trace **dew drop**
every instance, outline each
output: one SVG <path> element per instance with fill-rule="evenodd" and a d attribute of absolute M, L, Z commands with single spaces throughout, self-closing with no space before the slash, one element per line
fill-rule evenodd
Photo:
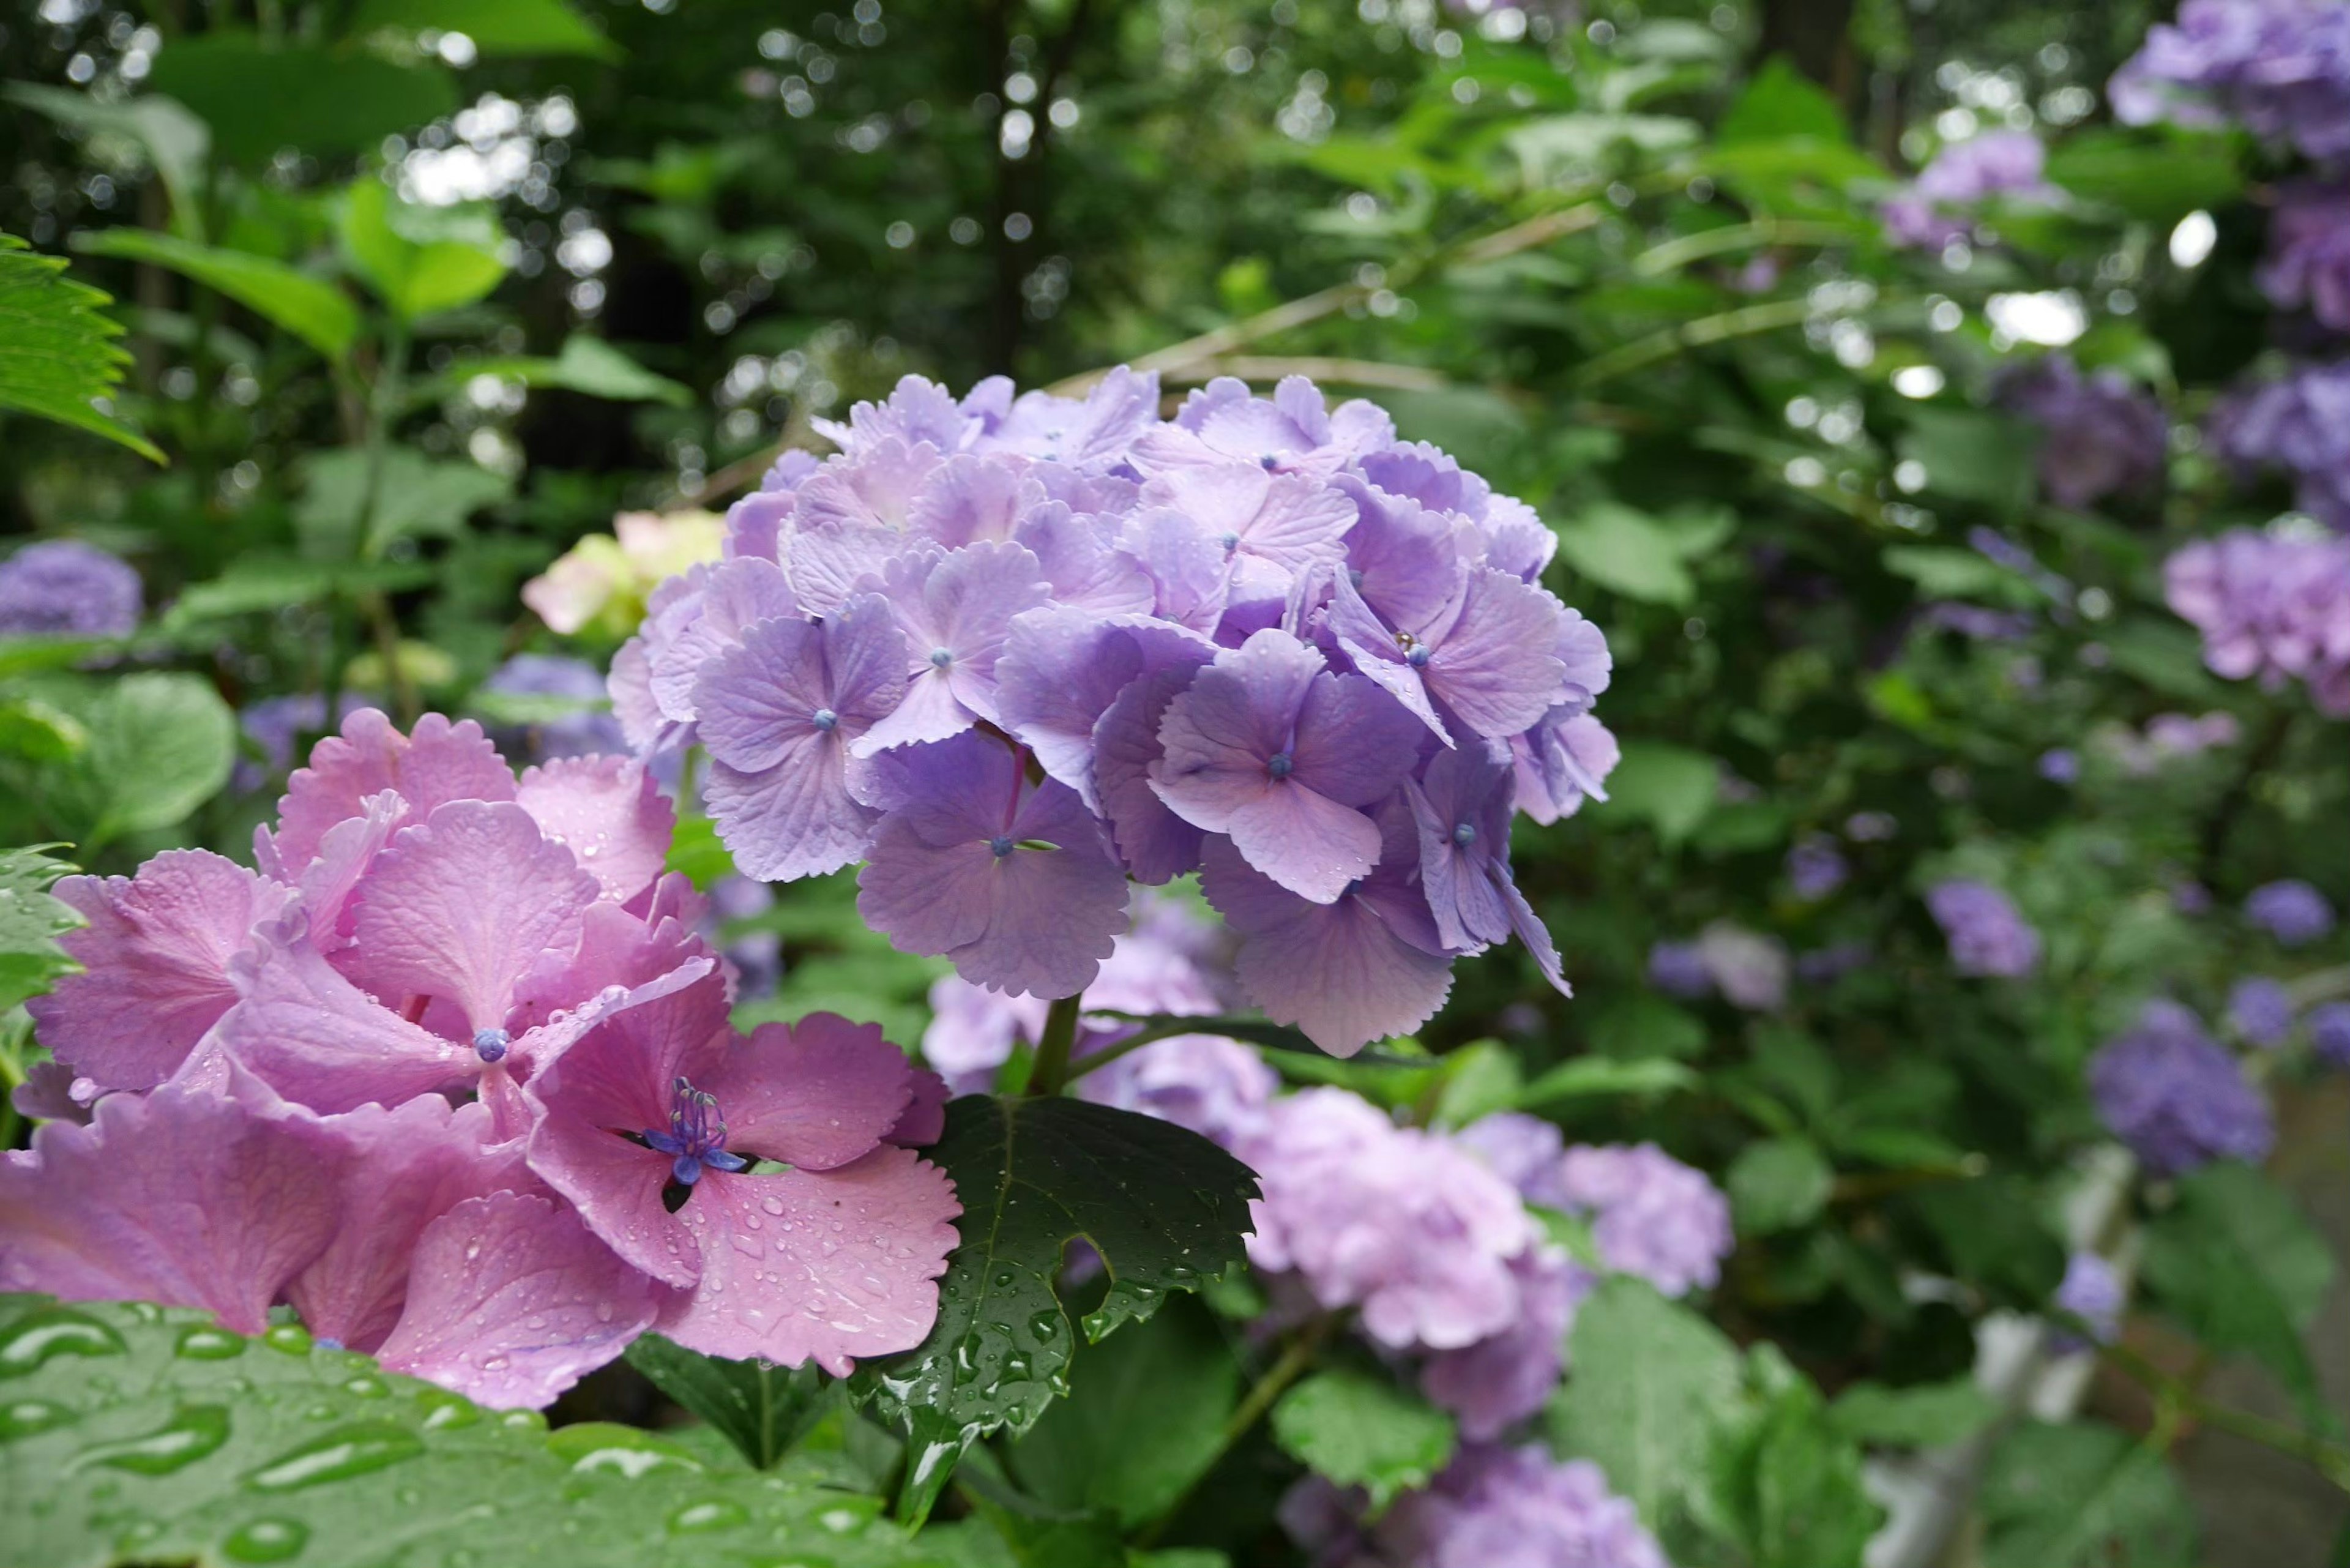
<path fill-rule="evenodd" d="M 423 1454 L 423 1441 L 405 1427 L 387 1421 L 354 1423 L 324 1434 L 246 1473 L 242 1481 L 248 1488 L 265 1492 L 289 1491 L 368 1474 Z"/>
<path fill-rule="evenodd" d="M 307 1330 L 297 1324 L 281 1323 L 266 1330 L 263 1336 L 265 1342 L 273 1348 L 286 1354 L 299 1355 L 307 1355 L 313 1347 L 313 1339 Z"/>
<path fill-rule="evenodd" d="M 175 1355 L 184 1358 L 202 1360 L 223 1360 L 234 1358 L 243 1353 L 247 1342 L 244 1337 L 216 1327 L 197 1326 L 182 1331 L 175 1344 Z"/>
<path fill-rule="evenodd" d="M 69 1472 L 103 1467 L 147 1476 L 167 1475 L 212 1454 L 227 1442 L 230 1433 L 230 1411 L 221 1405 L 180 1406 L 170 1421 L 151 1432 L 136 1437 L 109 1440 L 83 1449 L 66 1465 Z"/>
<path fill-rule="evenodd" d="M 50 1400 L 26 1399 L 0 1406 L 0 1442 L 6 1442 L 53 1429 L 74 1419 L 75 1412 L 67 1407 Z"/>
<path fill-rule="evenodd" d="M 686 1506 L 672 1513 L 667 1521 L 670 1532 L 674 1534 L 702 1533 L 740 1525 L 747 1521 L 747 1514 L 740 1505 L 726 1501 L 710 1501 Z"/>
<path fill-rule="evenodd" d="M 265 1519 L 248 1522 L 231 1533 L 222 1545 L 223 1553 L 237 1562 L 265 1563 L 282 1562 L 299 1554 L 307 1542 L 309 1532 L 306 1525 L 292 1520 Z"/>
<path fill-rule="evenodd" d="M 65 1308 L 51 1308 L 28 1314 L 0 1333 L 0 1378 L 26 1376 L 38 1369 L 57 1355 L 100 1356 L 126 1354 L 126 1345 L 116 1332 L 94 1318 Z"/>

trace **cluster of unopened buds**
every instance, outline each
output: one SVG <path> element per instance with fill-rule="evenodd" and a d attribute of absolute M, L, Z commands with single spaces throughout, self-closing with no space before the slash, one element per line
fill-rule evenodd
<path fill-rule="evenodd" d="M 842 450 L 827 461 L 791 453 L 727 517 L 726 559 L 665 583 L 612 670 L 615 709 L 644 755 L 699 743 L 710 758 L 705 800 L 740 868 L 760 879 L 790 880 L 859 863 L 860 913 L 903 950 L 950 958 L 966 981 L 997 992 L 1057 999 L 1083 992 L 1130 921 L 1129 889 L 1192 873 L 1238 939 L 1236 971 L 1247 1000 L 1339 1054 L 1423 1023 L 1448 995 L 1452 961 L 1516 936 L 1563 991 L 1556 950 L 1510 874 L 1507 836 L 1513 810 L 1550 822 L 1598 792 L 1617 752 L 1590 710 L 1611 669 L 1601 633 L 1538 584 L 1555 541 L 1541 519 L 1430 446 L 1399 441 L 1386 413 L 1359 400 L 1334 409 L 1302 378 L 1260 400 L 1236 380 L 1213 381 L 1161 421 L 1156 378 L 1115 370 L 1078 400 L 983 382 L 962 400 L 916 377 L 825 431 Z"/>

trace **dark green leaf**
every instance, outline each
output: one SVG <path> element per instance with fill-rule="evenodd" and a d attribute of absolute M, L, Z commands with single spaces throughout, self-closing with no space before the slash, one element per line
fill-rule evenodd
<path fill-rule="evenodd" d="M 1693 601 L 1697 586 L 1683 562 L 1676 539 L 1648 515 L 1614 503 L 1600 503 L 1587 508 L 1571 521 L 1555 526 L 1560 556 L 1570 567 L 1600 587 L 1641 602 L 1683 607 Z"/>
<path fill-rule="evenodd" d="M 257 555 L 238 559 L 222 576 L 191 587 L 174 603 L 161 623 L 167 632 L 197 633 L 209 620 L 312 603 L 336 593 L 405 591 L 432 580 L 432 567 L 416 564 L 331 565 L 276 556 Z M 216 628 L 202 632 L 212 636 Z"/>
<path fill-rule="evenodd" d="M 2085 1423 L 2049 1425 L 2035 1422 L 2020 1427 L 2000 1442 L 1987 1468 L 1978 1502 L 1986 1531 L 1982 1558 L 1986 1568 L 2191 1568 L 2197 1561 L 2195 1515 L 2160 1453 L 2116 1428 Z"/>
<path fill-rule="evenodd" d="M 1066 1387 L 1075 1331 L 1052 1285 L 1066 1243 L 1082 1237 L 1101 1254 L 1110 1282 L 1106 1298 L 1083 1322 L 1087 1339 L 1097 1341 L 1127 1321 L 1149 1315 L 1170 1290 L 1191 1290 L 1239 1257 L 1256 1184 L 1246 1168 L 1204 1138 L 1164 1121 L 1076 1099 L 964 1096 L 949 1105 L 945 1134 L 928 1154 L 953 1178 L 963 1210 L 958 1227 L 962 1238 L 941 1282 L 939 1318 L 922 1345 L 906 1355 L 860 1366 L 854 1386 L 911 1437 L 901 1511 L 917 1520 L 928 1511 L 963 1449 L 979 1436 L 1006 1427 L 1025 1430 Z"/>
<path fill-rule="evenodd" d="M 271 258 L 200 244 L 143 229 L 116 228 L 77 235 L 76 247 L 91 254 L 156 265 L 182 274 L 246 306 L 334 360 L 343 358 L 361 327 L 358 309 L 338 288 Z"/>
<path fill-rule="evenodd" d="M 1960 500 L 1979 502 L 2010 511 L 2023 508 L 2036 482 L 2032 454 L 2037 443 L 2034 433 L 2015 421 L 1982 410 L 1920 405 L 1908 410 L 1908 428 L 1897 443 L 1902 458 L 1918 462 L 1925 471 L 1925 488 L 1931 493 Z"/>
<path fill-rule="evenodd" d="M 688 1350 L 661 1336 L 648 1334 L 631 1343 L 626 1358 L 668 1396 L 730 1439 L 754 1468 L 764 1469 L 775 1466 L 804 1434 L 838 1404 L 831 1387 L 813 1363 L 795 1368 L 716 1357 Z"/>
<path fill-rule="evenodd" d="M 1634 742 L 1624 744 L 1620 763 L 1608 780 L 1609 801 L 1595 809 L 1607 817 L 1638 817 L 1649 822 L 1668 846 L 1686 839 L 1712 808 L 1720 784 L 1720 768 L 1712 757 L 1703 753 L 1656 742 Z"/>
<path fill-rule="evenodd" d="M 47 991 L 57 979 L 77 968 L 54 939 L 86 923 L 78 914 L 47 891 L 58 877 L 76 869 L 70 864 L 52 858 L 36 847 L 0 851 L 0 1013 Z"/>
<path fill-rule="evenodd" d="M 1802 1227 L 1815 1219 L 1825 1206 L 1833 1182 L 1833 1169 L 1815 1146 L 1806 1139 L 1790 1137 L 1769 1139 L 1748 1146 L 1728 1169 L 1726 1183 L 1737 1230 L 1743 1234 L 1764 1235 Z"/>
<path fill-rule="evenodd" d="M 0 234 L 0 410 L 15 410 L 72 426 L 115 441 L 159 462 L 164 461 L 159 449 L 96 406 L 111 397 L 130 358 L 115 341 L 123 329 L 99 308 L 110 302 L 108 295 L 67 278 L 64 260 L 33 254 L 15 236 Z"/>
<path fill-rule="evenodd" d="M 1624 990 L 1600 1002 L 1591 1022 L 1589 1037 L 1593 1050 L 1602 1054 L 1625 1059 L 1659 1057 L 1685 1060 L 1703 1054 L 1709 1037 L 1705 1023 L 1693 1012 L 1643 990 Z"/>
<path fill-rule="evenodd" d="M 384 1373 L 358 1354 L 315 1348 L 297 1328 L 245 1340 L 197 1313 L 116 1303 L 57 1308 L 41 1298 L 0 1298 L 0 1359 L 10 1425 L 0 1452 L 0 1490 L 9 1524 L 0 1534 L 0 1568 L 107 1568 L 128 1562 L 351 1568 L 460 1561 L 559 1568 L 638 1568 L 659 1563 L 777 1562 L 796 1556 L 852 1568 L 917 1563 L 920 1557 L 868 1499 L 820 1488 L 804 1475 L 716 1466 L 688 1447 L 635 1428 L 587 1423 L 549 1434 L 536 1414 L 490 1412 L 432 1385 Z"/>
<path fill-rule="evenodd" d="M 569 390 L 609 400 L 655 401 L 682 408 L 694 401 L 691 389 L 647 370 L 606 340 L 580 333 L 567 337 L 556 358 L 492 358 L 461 362 L 419 392 L 420 398 L 447 395 L 463 389 L 473 378 L 484 375 L 515 379 L 528 387 Z"/>
<path fill-rule="evenodd" d="M 2191 212 L 2223 205 L 2241 189 L 2243 178 L 2239 161 L 2224 134 L 2170 130 L 2156 135 L 2119 130 L 2090 130 L 2058 140 L 2051 150 L 2046 170 L 2048 180 L 2077 196 L 2112 205 L 2129 216 L 2168 226 Z"/>
<path fill-rule="evenodd" d="M 1698 1082 L 1695 1073 L 1679 1063 L 1659 1057 L 1627 1058 L 1590 1055 L 1574 1058 L 1543 1073 L 1524 1087 L 1516 1099 L 1517 1109 L 1548 1110 L 1586 1099 L 1628 1096 L 1655 1096 L 1690 1088 Z"/>
<path fill-rule="evenodd" d="M 1223 1428 L 1240 1396 L 1241 1371 L 1218 1325 L 1203 1307 L 1178 1299 L 1150 1320 L 1076 1353 L 1068 1397 L 1056 1401 L 1009 1450 L 1010 1470 L 1034 1497 L 1058 1509 L 1107 1512 L 1130 1528 L 1156 1518 L 1174 1505 L 1220 1456 Z"/>
<path fill-rule="evenodd" d="M 1293 1458 L 1341 1487 L 1362 1487 L 1377 1510 L 1402 1491 L 1425 1485 L 1451 1459 L 1457 1437 L 1452 1417 L 1386 1377 L 1344 1369 L 1317 1374 L 1290 1389 L 1273 1408 L 1272 1428 L 1276 1441 Z"/>
<path fill-rule="evenodd" d="M 156 56 L 149 86 L 185 104 L 211 127 L 214 152 L 229 163 L 257 169 L 289 146 L 320 157 L 372 151 L 386 135 L 407 131 L 450 113 L 456 105 L 455 83 L 447 73 L 431 65 L 400 66 L 369 54 L 308 44 L 267 44 L 250 33 L 222 29 L 175 39 Z"/>
<path fill-rule="evenodd" d="M 1731 1343 L 1706 1320 L 1628 1275 L 1608 1278 L 1578 1310 L 1569 1341 L 1573 1375 L 1548 1407 L 1547 1423 L 1553 1444 L 1564 1456 L 1594 1459 L 1605 1471 L 1612 1488 L 1633 1501 L 1652 1530 L 1664 1528 L 1698 1477 L 1697 1457 L 1704 1453 L 1715 1426 L 1739 1390 L 1739 1361 Z"/>
<path fill-rule="evenodd" d="M 1908 1198 L 1908 1205 L 1926 1221 L 1947 1257 L 1949 1272 L 1957 1278 L 1991 1291 L 2011 1305 L 2035 1310 L 2055 1289 L 2064 1271 L 2065 1249 L 2044 1218 L 2038 1190 L 2016 1177 L 1993 1176 L 1921 1187 Z"/>
<path fill-rule="evenodd" d="M 1774 55 L 1751 78 L 1716 127 L 1715 141 L 1723 147 L 1803 138 L 1832 145 L 1849 141 L 1844 117 L 1833 98 L 1801 74 L 1784 56 Z"/>
<path fill-rule="evenodd" d="M 83 727 L 88 742 L 70 756 L 46 763 L 0 758 L 0 775 L 21 791 L 52 826 L 94 846 L 127 834 L 165 829 L 180 823 L 225 784 L 234 760 L 236 725 L 233 714 L 209 682 L 192 675 L 142 671 L 109 680 L 50 679 L 39 694 Z"/>
<path fill-rule="evenodd" d="M 512 481 L 463 459 L 434 459 L 408 447 L 390 447 L 379 453 L 352 446 L 317 453 L 307 464 L 305 491 L 294 514 L 306 550 L 319 558 L 342 558 L 356 544 L 367 558 L 379 558 L 394 543 L 402 539 L 452 536 L 461 533 L 472 513 L 505 501 L 513 493 Z"/>
<path fill-rule="evenodd" d="M 202 240 L 201 195 L 211 140 L 209 129 L 183 106 L 169 98 L 151 95 L 107 103 L 84 91 L 25 82 L 10 82 L 0 94 L 92 138 L 118 137 L 135 143 L 161 181 L 172 202 L 172 226 L 177 234 L 194 242 Z"/>
<path fill-rule="evenodd" d="M 507 270 L 497 251 L 502 236 L 494 213 L 481 205 L 423 209 L 400 201 L 380 180 L 362 179 L 350 187 L 344 202 L 338 237 L 351 268 L 398 315 L 411 321 L 479 302 L 496 287 Z"/>

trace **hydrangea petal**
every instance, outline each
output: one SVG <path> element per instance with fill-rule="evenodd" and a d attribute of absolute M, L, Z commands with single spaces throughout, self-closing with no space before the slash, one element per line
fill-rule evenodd
<path fill-rule="evenodd" d="M 654 1282 L 619 1260 L 572 1212 L 545 1197 L 506 1191 L 461 1200 L 425 1228 L 416 1246 L 406 1308 L 379 1355 L 386 1369 L 432 1380 L 494 1408 L 538 1408 L 549 1404 L 585 1374 L 610 1361 L 655 1320 L 661 1293 Z"/>
<path fill-rule="evenodd" d="M 887 1137 L 913 1097 L 913 1070 L 903 1053 L 886 1040 L 879 1024 L 858 1024 L 833 1013 L 818 1012 L 792 1024 L 766 1023 L 730 1047 L 718 1064 L 695 1081 L 698 1087 L 714 1096 L 726 1122 L 729 1147 L 813 1171 L 845 1166 L 870 1151 Z"/>
<path fill-rule="evenodd" d="M 667 1304 L 657 1325 L 663 1334 L 702 1354 L 797 1366 L 812 1359 L 834 1376 L 847 1376 L 854 1359 L 907 1350 L 921 1341 L 936 1317 L 937 1279 L 959 1237 L 951 1221 L 962 1211 L 946 1174 L 905 1149 L 887 1147 L 837 1170 L 706 1177 L 678 1217 L 699 1245 L 702 1264 L 699 1286 Z"/>
<path fill-rule="evenodd" d="M 202 850 L 174 850 L 153 857 L 130 878 L 74 876 L 57 882 L 53 893 L 88 922 L 61 938 L 60 946 L 85 968 L 28 1003 L 42 1042 L 54 1055 L 106 1089 L 146 1089 L 169 1078 L 201 1037 L 237 1000 L 228 962 L 246 943 L 254 926 L 283 907 L 288 890 L 219 856 Z"/>
<path fill-rule="evenodd" d="M 537 823 L 519 805 L 468 801 L 442 805 L 423 824 L 404 829 L 380 855 L 356 896 L 354 959 L 348 971 L 353 980 L 382 998 L 430 996 L 462 1008 L 469 1032 L 504 1026 L 518 983 L 543 952 L 576 943 L 581 913 L 602 891 L 595 878 L 578 867 L 571 851 L 544 836 Z"/>
<path fill-rule="evenodd" d="M 443 804 L 463 800 L 503 802 L 515 797 L 512 773 L 476 723 L 428 712 L 403 736 L 380 710 L 362 709 L 346 718 L 338 735 L 326 738 L 314 748 L 308 765 L 293 773 L 279 805 L 280 824 L 271 841 L 276 859 L 290 877 L 315 858 L 326 831 L 339 822 L 364 814 L 368 798 L 391 788 L 408 803 L 411 820 L 426 816 Z"/>
<path fill-rule="evenodd" d="M 593 755 L 556 760 L 524 772 L 515 798 L 550 843 L 567 847 L 580 866 L 600 884 L 605 899 L 625 904 L 639 897 L 662 873 L 676 824 L 675 810 L 640 763 L 619 756 Z"/>
<path fill-rule="evenodd" d="M 138 1300 L 210 1310 L 235 1332 L 254 1334 L 266 1326 L 268 1309 L 290 1278 L 323 1250 L 338 1226 L 337 1149 L 311 1128 L 261 1117 L 228 1096 L 168 1084 L 142 1096 L 115 1095 L 98 1102 L 89 1126 L 47 1122 L 35 1135 L 31 1155 L 0 1159 L 0 1289 L 50 1293 L 69 1300 Z"/>
<path fill-rule="evenodd" d="M 1171 811 L 1151 785 L 1149 771 L 1165 754 L 1158 737 L 1168 706 L 1192 682 L 1193 670 L 1175 665 L 1130 682 L 1102 715 L 1094 734 L 1094 775 L 1103 811 L 1111 825 L 1128 875 L 1144 885 L 1159 885 L 1198 868 L 1205 833 Z"/>

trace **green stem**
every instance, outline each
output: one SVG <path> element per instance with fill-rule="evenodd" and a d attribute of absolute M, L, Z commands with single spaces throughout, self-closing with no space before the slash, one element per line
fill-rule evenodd
<path fill-rule="evenodd" d="M 1193 1471 L 1201 1480 L 1211 1474 L 1236 1445 L 1253 1430 L 1277 1401 L 1311 1366 L 1337 1322 L 1336 1314 L 1324 1314 L 1310 1320 L 1289 1343 L 1274 1364 L 1259 1377 L 1225 1423 L 1211 1458 Z M 1165 1533 L 1191 1493 L 1188 1487 L 1136 1538 L 1135 1546 L 1147 1551 Z"/>
<path fill-rule="evenodd" d="M 1689 321 L 1620 347 L 1587 361 L 1575 379 L 1585 389 L 1676 357 L 1691 348 L 1800 325 L 1813 313 L 1808 298 L 1765 302 Z"/>
<path fill-rule="evenodd" d="M 1111 1045 L 1070 1064 L 1062 1076 L 1062 1083 L 1071 1082 L 1143 1047 L 1165 1039 L 1199 1031 L 1201 1021 L 1193 1018 L 1162 1019 L 1144 1025 L 1133 1033 Z"/>
<path fill-rule="evenodd" d="M 2337 1489 L 2350 1493 L 2350 1449 L 2295 1427 L 2209 1400 L 2188 1381 L 2171 1376 L 2126 1345 L 2106 1345 L 2104 1357 L 2156 1393 L 2158 1407 L 2304 1460 Z"/>
<path fill-rule="evenodd" d="M 1028 1097 L 1047 1097 L 1057 1096 L 1075 1075 L 1071 1072 L 1071 1059 L 1081 1008 L 1081 997 L 1074 995 L 1055 1000 L 1050 1008 L 1026 1089 Z"/>

